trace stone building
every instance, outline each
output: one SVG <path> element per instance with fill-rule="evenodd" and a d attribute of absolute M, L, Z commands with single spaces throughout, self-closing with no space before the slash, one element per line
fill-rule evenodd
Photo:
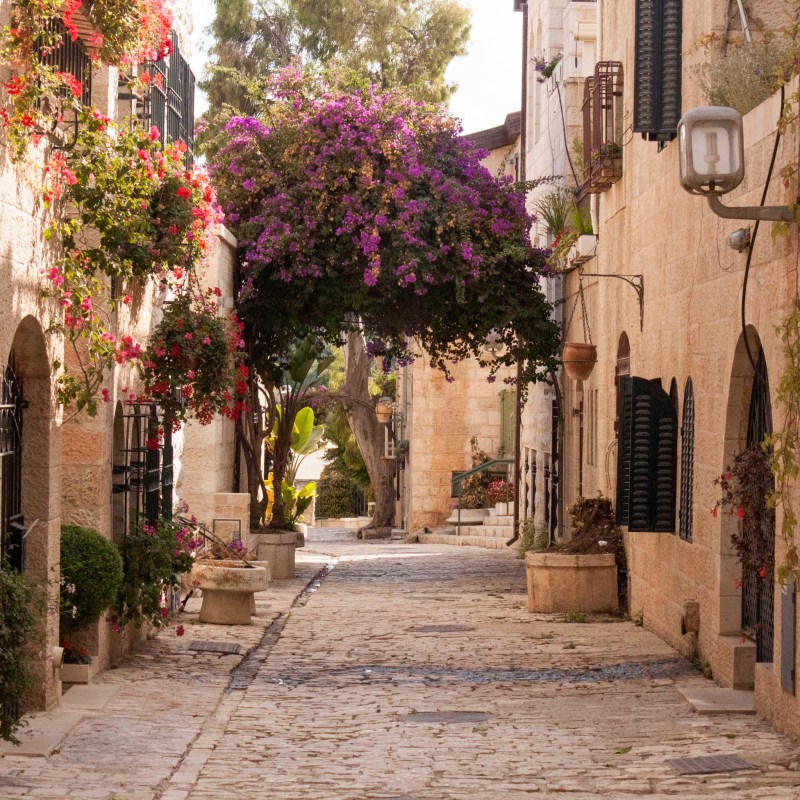
<path fill-rule="evenodd" d="M 514 393 L 502 381 L 512 373 L 505 369 L 500 371 L 495 382 L 487 382 L 488 371 L 471 359 L 455 365 L 452 370 L 453 382 L 447 382 L 442 371 L 431 367 L 424 357 L 419 357 L 411 366 L 403 368 L 398 379 L 398 401 L 404 423 L 403 437 L 408 440 L 408 458 L 403 472 L 401 513 L 398 517 L 408 531 L 437 527 L 451 514 L 452 492 L 451 474 L 471 467 L 471 438 L 476 437 L 478 447 L 492 457 L 513 455 L 514 441 Z M 519 156 L 520 113 L 508 114 L 502 125 L 466 136 L 488 153 L 483 163 L 492 174 L 517 176 Z"/>
<path fill-rule="evenodd" d="M 625 532 L 629 572 L 629 612 L 672 645 L 707 662 L 721 687 L 754 688 L 757 710 L 782 730 L 800 734 L 800 707 L 795 684 L 797 623 L 793 586 L 781 586 L 774 575 L 743 571 L 731 539 L 738 523 L 736 515 L 710 513 L 722 494 L 714 479 L 726 471 L 736 454 L 784 425 L 783 409 L 776 401 L 776 387 L 785 365 L 776 327 L 792 310 L 797 291 L 797 226 L 791 225 L 787 236 L 772 237 L 765 222 L 751 247 L 740 253 L 728 247 L 729 234 L 755 223 L 718 217 L 701 198 L 689 195 L 679 184 L 678 118 L 690 108 L 707 104 L 695 67 L 722 55 L 723 48 L 784 25 L 783 2 L 759 3 L 756 18 L 726 0 L 639 0 L 629 3 L 532 0 L 527 9 L 528 47 L 534 54 L 548 46 L 548 25 L 557 26 L 574 9 L 595 15 L 597 64 L 586 69 L 587 87 L 565 110 L 565 124 L 577 118 L 586 96 L 589 111 L 584 123 L 586 164 L 577 196 L 590 205 L 598 241 L 590 260 L 568 267 L 563 278 L 564 309 L 579 308 L 564 333 L 565 341 L 582 341 L 581 286 L 597 362 L 589 378 L 581 382 L 561 377 L 559 492 L 551 497 L 559 514 L 557 534 L 570 535 L 564 512 L 578 496 L 609 495 Z M 788 205 L 795 202 L 796 187 L 779 176 L 779 169 L 797 158 L 797 132 L 790 130 L 777 143 L 775 172 L 769 173 L 782 102 L 776 93 L 744 115 L 745 179 L 724 201 L 728 206 Z M 528 179 L 550 172 L 536 158 L 536 101 L 529 103 Z M 785 557 L 785 546 L 778 535 L 783 513 L 779 507 L 771 534 L 776 565 Z M 536 418 L 535 403 L 525 411 L 525 436 L 550 431 Z M 686 612 L 699 609 L 699 629 L 686 632 Z"/>
<path fill-rule="evenodd" d="M 0 166 L 0 282 L 5 287 L 0 296 L 0 367 L 3 371 L 0 409 L 0 550 L 48 591 L 50 608 L 42 622 L 47 638 L 36 668 L 38 688 L 31 700 L 31 708 L 51 708 L 59 703 L 61 691 L 60 671 L 54 666 L 53 649 L 59 644 L 58 615 L 60 528 L 65 522 L 85 525 L 118 542 L 143 510 L 146 494 L 158 504 L 168 503 L 175 488 L 188 501 L 200 519 L 210 524 L 213 516 L 231 516 L 214 509 L 215 493 L 231 491 L 233 454 L 233 423 L 217 420 L 202 430 L 192 422 L 160 451 L 148 454 L 145 445 L 148 425 L 161 425 L 158 409 L 130 401 L 140 387 L 138 375 L 127 366 L 118 366 L 104 381 L 108 396 L 95 417 L 59 406 L 56 394 L 57 363 L 74 359 L 61 338 L 46 331 L 61 309 L 42 295 L 42 275 L 48 271 L 53 255 L 44 239 L 45 213 L 41 200 L 42 172 L 51 149 L 45 144 L 25 161 L 14 163 L 5 153 Z M 165 75 L 163 90 L 153 97 L 149 108 L 153 123 L 192 144 L 194 79 L 179 53 L 186 31 L 175 32 L 175 53 L 152 67 Z M 159 318 L 165 298 L 160 290 L 151 283 L 140 290 L 135 317 L 123 304 L 114 313 L 113 332 L 144 343 Z M 90 104 L 113 119 L 122 119 L 133 107 L 115 69 L 94 68 Z M 131 645 L 136 633 L 121 637 L 103 620 L 82 640 L 93 656 L 93 669 L 104 669 Z M 232 308 L 235 241 L 222 229 L 216 251 L 210 258 L 204 279 L 223 290 L 226 308 Z M 82 38 L 70 45 L 71 56 L 88 65 Z M 170 70 L 183 69 L 179 93 L 169 81 Z M 9 23 L 10 2 L 0 3 L 0 23 Z M 169 450 L 183 448 L 175 464 Z M 173 469 L 180 473 L 174 486 Z M 0 77 L 8 80 L 7 68 Z"/>

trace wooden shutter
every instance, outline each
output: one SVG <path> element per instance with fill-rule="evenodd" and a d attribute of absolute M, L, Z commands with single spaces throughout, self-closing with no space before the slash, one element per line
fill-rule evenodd
<path fill-rule="evenodd" d="M 682 41 L 682 0 L 636 0 L 634 71 L 634 110 L 633 131 L 642 133 L 646 140 L 671 141 L 677 134 L 677 125 L 681 115 Z"/>
<path fill-rule="evenodd" d="M 636 377 L 623 377 L 621 381 L 621 407 L 619 456 L 621 463 L 618 472 L 618 522 L 627 524 L 630 531 L 675 532 L 678 422 L 674 404 L 658 382 Z M 627 452 L 623 444 L 623 436 L 628 439 Z"/>
<path fill-rule="evenodd" d="M 515 452 L 516 394 L 516 390 L 504 390 L 500 393 L 501 433 L 501 448 L 504 455 L 511 455 Z"/>
<path fill-rule="evenodd" d="M 619 525 L 628 525 L 629 521 L 630 448 L 630 421 L 632 405 L 632 379 L 628 376 L 621 376 L 618 378 L 619 384 L 619 402 L 617 432 L 618 436 L 617 463 L 616 520 Z"/>

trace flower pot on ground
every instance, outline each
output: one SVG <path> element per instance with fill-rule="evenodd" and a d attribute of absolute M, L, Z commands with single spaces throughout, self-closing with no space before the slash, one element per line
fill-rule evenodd
<path fill-rule="evenodd" d="M 622 535 L 616 523 L 611 501 L 606 497 L 598 496 L 593 498 L 579 498 L 569 509 L 572 533 L 569 541 L 554 545 L 544 550 L 529 550 L 525 556 L 529 611 L 539 613 L 600 612 L 613 612 L 626 605 L 627 566 Z"/>
<path fill-rule="evenodd" d="M 60 680 L 64 683 L 87 684 L 91 682 L 91 678 L 96 674 L 96 667 L 90 663 L 83 664 L 75 663 L 63 663 L 60 668 Z"/>
<path fill-rule="evenodd" d="M 205 623 L 251 625 L 251 611 L 254 592 L 267 590 L 268 578 L 267 570 L 263 567 L 248 566 L 243 562 L 211 561 L 197 561 L 192 570 L 192 584 L 203 591 L 203 601 L 200 613 L 200 621 Z"/>
<path fill-rule="evenodd" d="M 283 531 L 264 528 L 250 532 L 250 547 L 256 559 L 260 561 L 270 561 L 272 580 L 283 580 L 295 578 L 295 552 L 297 535 L 296 531 Z"/>
<path fill-rule="evenodd" d="M 566 613 L 574 611 L 589 612 L 612 612 L 618 610 L 617 589 L 617 570 L 614 553 L 584 555 L 553 552 L 527 552 L 525 557 L 528 598 L 528 611 L 536 613 Z"/>
<path fill-rule="evenodd" d="M 597 353 L 596 346 L 588 343 L 568 342 L 563 347 L 562 361 L 567 375 L 573 380 L 585 380 L 590 376 L 595 364 L 597 360 Z"/>

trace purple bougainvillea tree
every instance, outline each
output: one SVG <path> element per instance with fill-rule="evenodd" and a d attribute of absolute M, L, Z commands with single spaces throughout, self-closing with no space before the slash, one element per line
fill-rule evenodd
<path fill-rule="evenodd" d="M 239 306 L 247 328 L 252 364 L 263 378 L 284 358 L 291 343 L 310 334 L 327 343 L 342 342 L 344 333 L 358 331 L 369 344 L 369 353 L 404 363 L 423 350 L 432 364 L 446 371 L 449 364 L 474 355 L 481 361 L 485 339 L 494 330 L 506 346 L 503 356 L 487 366 L 491 372 L 521 360 L 525 384 L 546 377 L 555 362 L 559 333 L 538 284 L 546 266 L 543 252 L 531 246 L 524 196 L 513 190 L 510 180 L 494 178 L 479 162 L 485 154 L 461 136 L 458 123 L 441 109 L 412 101 L 404 91 L 385 92 L 374 87 L 347 88 L 289 67 L 268 83 L 259 118 L 233 118 L 228 126 L 228 141 L 216 157 L 212 172 L 227 222 L 239 239 L 241 254 Z M 356 437 L 378 424 L 369 409 L 355 403 L 347 408 Z M 391 471 L 380 474 L 380 459 L 364 456 L 378 499 L 382 484 L 391 487 Z M 391 524 L 391 490 L 383 508 L 376 509 L 375 526 Z"/>

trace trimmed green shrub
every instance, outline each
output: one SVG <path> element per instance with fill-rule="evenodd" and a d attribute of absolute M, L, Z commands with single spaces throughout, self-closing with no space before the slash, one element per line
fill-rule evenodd
<path fill-rule="evenodd" d="M 123 562 L 118 548 L 94 530 L 74 525 L 64 525 L 61 529 L 61 545 L 60 630 L 62 634 L 77 631 L 97 621 L 105 609 L 109 607 L 116 597 L 123 578 Z"/>
<path fill-rule="evenodd" d="M 0 739 L 19 744 L 15 734 L 20 725 L 22 698 L 25 692 L 34 685 L 34 678 L 31 672 L 29 656 L 42 632 L 37 626 L 37 609 L 43 616 L 44 608 L 42 593 L 28 582 L 24 575 L 10 569 L 0 562 Z"/>
<path fill-rule="evenodd" d="M 363 490 L 356 481 L 349 477 L 326 469 L 321 480 L 317 483 L 317 494 L 315 508 L 315 515 L 317 519 L 343 518 L 356 516 L 359 511 L 358 507 L 360 498 L 363 494 Z"/>

